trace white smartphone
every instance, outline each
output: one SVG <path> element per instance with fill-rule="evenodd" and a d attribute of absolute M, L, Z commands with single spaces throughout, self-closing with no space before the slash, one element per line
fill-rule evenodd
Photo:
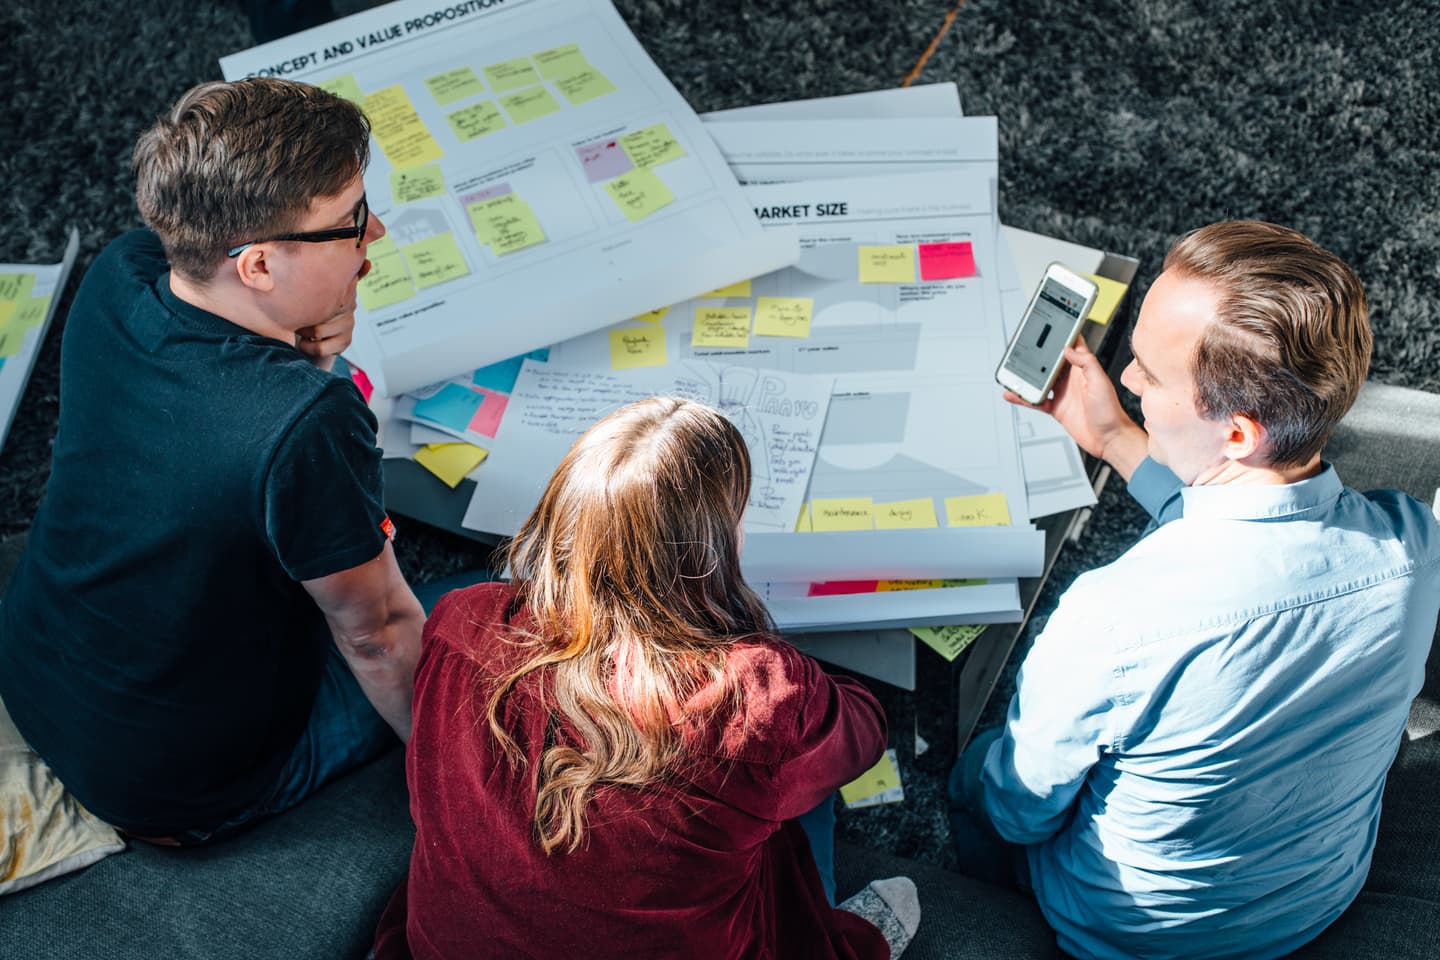
<path fill-rule="evenodd" d="M 1096 284 L 1057 263 L 1050 263 L 1024 314 L 1017 331 L 1007 348 L 996 372 L 997 382 L 1029 403 L 1038 404 L 1047 397 L 1063 365 L 1063 350 L 1073 343 L 1098 293 Z"/>

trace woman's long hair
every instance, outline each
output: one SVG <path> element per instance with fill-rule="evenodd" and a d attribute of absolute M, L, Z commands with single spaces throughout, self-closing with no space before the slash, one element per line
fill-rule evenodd
<path fill-rule="evenodd" d="M 584 839 L 586 806 L 600 784 L 645 787 L 656 783 L 684 759 L 685 745 L 678 727 L 692 698 L 703 689 L 709 710 L 728 712 L 739 708 L 740 691 L 724 682 L 725 659 L 733 639 L 774 629 L 763 603 L 745 583 L 739 570 L 740 526 L 750 489 L 750 459 L 739 430 L 717 411 L 683 398 L 652 398 L 627 405 L 590 428 L 564 458 L 536 508 L 509 547 L 509 563 L 522 600 L 534 618 L 535 631 L 519 639 L 531 648 L 526 661 L 497 684 L 488 702 L 489 727 L 507 754 L 518 763 L 524 755 L 500 721 L 503 702 L 518 680 L 538 672 L 554 716 L 537 773 L 536 836 L 545 853 L 575 850 Z"/>

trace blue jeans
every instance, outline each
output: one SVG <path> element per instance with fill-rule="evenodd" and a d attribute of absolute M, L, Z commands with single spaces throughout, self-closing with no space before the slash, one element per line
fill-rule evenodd
<path fill-rule="evenodd" d="M 953 767 L 949 780 L 951 836 L 958 858 L 958 871 L 967 876 L 997 885 L 1017 888 L 1027 892 L 1031 890 L 1026 847 L 1006 841 L 997 831 L 984 805 L 981 774 L 990 745 L 1002 735 L 1002 728 L 992 728 L 976 735 Z"/>
<path fill-rule="evenodd" d="M 829 902 L 834 907 L 836 886 L 834 862 L 834 839 L 836 818 L 833 793 L 824 799 L 817 807 L 797 818 L 809 841 L 812 854 Z"/>

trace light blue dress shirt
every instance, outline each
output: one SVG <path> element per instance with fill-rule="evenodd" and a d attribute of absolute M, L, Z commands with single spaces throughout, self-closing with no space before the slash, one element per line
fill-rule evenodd
<path fill-rule="evenodd" d="M 1133 475 L 1129 491 L 1162 525 L 1112 564 L 1076 579 L 1024 661 L 1004 732 L 987 753 L 982 779 L 987 810 L 1002 836 L 1026 845 L 1034 892 L 1063 949 L 1081 958 L 1277 958 L 1314 937 L 1355 899 L 1369 870 L 1386 772 L 1399 746 L 1410 702 L 1419 691 L 1440 604 L 1440 530 L 1429 508 L 1394 490 L 1363 494 L 1344 488 L 1332 467 L 1293 485 L 1184 487 L 1167 469 L 1147 459 Z"/>

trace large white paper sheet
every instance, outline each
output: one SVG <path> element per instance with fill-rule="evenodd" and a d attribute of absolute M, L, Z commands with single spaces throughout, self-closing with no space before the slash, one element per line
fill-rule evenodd
<path fill-rule="evenodd" d="M 365 183 L 372 211 L 386 223 L 392 243 L 371 244 L 371 260 L 386 267 L 367 278 L 349 358 L 366 370 L 382 395 L 414 389 L 794 261 L 796 250 L 790 236 L 762 230 L 698 118 L 645 53 L 607 0 L 493 0 L 438 8 L 425 0 L 401 0 L 222 59 L 227 79 L 266 73 L 335 87 L 365 103 L 377 132 Z"/>
<path fill-rule="evenodd" d="M 957 85 L 952 81 L 821 98 L 763 104 L 710 112 L 702 115 L 703 122 L 768 121 L 835 119 L 889 119 L 963 116 Z"/>
<path fill-rule="evenodd" d="M 959 622 L 977 623 L 1018 622 L 1020 615 L 1018 588 L 1015 579 L 1002 579 L 994 582 L 971 586 L 810 597 L 804 584 L 776 582 L 762 584 L 762 594 L 777 625 L 786 632 L 803 633 L 826 631 L 862 624 L 868 629 L 919 626 L 936 626 Z"/>
<path fill-rule="evenodd" d="M 78 232 L 72 228 L 61 260 L 58 264 L 40 265 L 12 263 L 0 264 L 0 448 L 5 440 L 78 252 Z"/>
<path fill-rule="evenodd" d="M 493 448 L 496 454 L 484 468 L 463 523 L 467 528 L 513 536 L 534 508 L 554 472 L 576 439 L 600 418 L 635 400 L 658 395 L 680 396 L 706 403 L 726 415 L 743 435 L 752 463 L 752 487 L 744 524 L 747 532 L 761 533 L 793 529 L 805 495 L 830 400 L 833 377 L 789 374 L 696 359 L 659 369 L 619 371 L 567 367 L 552 360 L 549 364 L 526 360 L 510 396 L 507 412 Z"/>

